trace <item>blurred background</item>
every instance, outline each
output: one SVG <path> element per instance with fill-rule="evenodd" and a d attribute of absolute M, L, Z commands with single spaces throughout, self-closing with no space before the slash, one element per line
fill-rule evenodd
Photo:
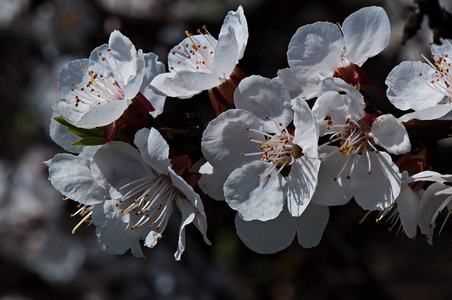
<path fill-rule="evenodd" d="M 48 132 L 52 105 L 57 101 L 57 77 L 62 66 L 71 60 L 87 57 L 95 47 L 107 42 L 111 31 L 117 29 L 130 38 L 138 50 L 156 53 L 165 65 L 169 50 L 185 37 L 185 30 L 192 32 L 204 24 L 217 37 L 226 12 L 243 5 L 248 22 L 250 36 L 245 54 L 239 65 L 248 75 L 257 74 L 271 78 L 276 76 L 277 70 L 288 66 L 286 55 L 288 43 L 298 27 L 317 21 L 342 22 L 348 15 L 364 6 L 379 5 L 386 9 L 391 21 L 392 35 L 389 47 L 378 56 L 367 61 L 363 68 L 376 84 L 367 90 L 382 111 L 394 111 L 385 97 L 384 80 L 391 69 L 402 60 L 419 60 L 418 50 L 428 53 L 432 36 L 425 19 L 421 31 L 402 47 L 401 42 L 403 27 L 412 12 L 409 0 L 364 1 L 360 0 L 283 1 L 257 0 L 0 0 L 0 213 L 0 299 L 85 299 L 334 299 L 452 299 L 451 227 L 449 222 L 440 238 L 435 238 L 433 246 L 429 246 L 420 234 L 416 241 L 388 232 L 388 225 L 375 223 L 372 217 L 362 224 L 357 223 L 365 214 L 353 201 L 343 207 L 335 207 L 330 210 L 330 220 L 320 245 L 307 251 L 295 242 L 285 250 L 273 255 L 258 255 L 248 249 L 235 234 L 234 213 L 225 203 L 204 199 L 209 224 L 208 235 L 214 246 L 207 246 L 193 225 L 188 228 L 186 249 L 181 262 L 174 261 L 173 254 L 176 249 L 179 216 L 175 215 L 165 232 L 164 237 L 154 249 L 143 249 L 147 259 L 136 259 L 129 253 L 122 256 L 111 255 L 100 250 L 93 226 L 79 229 L 73 236 L 70 231 L 79 220 L 69 215 L 76 210 L 75 203 L 61 201 L 62 196 L 50 185 L 46 166 L 42 163 L 63 150 L 51 141 Z M 179 124 L 182 112 L 199 113 L 206 122 L 213 118 L 206 92 L 188 100 L 168 99 L 161 124 Z M 452 12 L 452 4 L 447 0 L 439 2 Z M 451 170 L 451 166 L 437 161 L 438 166 Z"/>

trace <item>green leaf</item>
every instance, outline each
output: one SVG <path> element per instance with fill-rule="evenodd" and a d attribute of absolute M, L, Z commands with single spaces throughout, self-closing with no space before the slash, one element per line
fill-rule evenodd
<path fill-rule="evenodd" d="M 106 143 L 106 141 L 104 137 L 85 137 L 87 138 L 83 138 L 78 141 L 71 143 L 71 145 L 76 146 L 93 146 L 102 145 Z"/>
<path fill-rule="evenodd" d="M 54 120 L 67 127 L 69 131 L 82 138 L 95 137 L 104 137 L 104 132 L 103 127 L 98 127 L 90 129 L 87 129 L 79 128 L 73 125 L 66 121 L 63 117 L 59 116 L 54 118 Z"/>

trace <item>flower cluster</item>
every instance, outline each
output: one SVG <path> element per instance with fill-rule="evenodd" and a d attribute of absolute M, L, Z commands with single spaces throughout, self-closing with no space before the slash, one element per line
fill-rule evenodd
<path fill-rule="evenodd" d="M 237 212 L 235 222 L 237 234 L 246 246 L 259 253 L 272 253 L 286 249 L 295 239 L 306 249 L 319 244 L 329 219 L 329 206 L 344 205 L 352 199 L 365 210 L 378 212 L 377 221 L 387 220 L 410 238 L 416 237 L 419 228 L 431 244 L 436 221 L 442 209 L 449 209 L 440 232 L 452 210 L 452 176 L 431 170 L 427 148 L 416 135 L 420 120 L 449 120 L 452 107 L 451 41 L 446 41 L 440 46 L 432 46 L 433 62 L 403 62 L 390 73 L 386 81 L 388 99 L 400 110 L 414 110 L 398 118 L 392 114 L 382 112 L 364 89 L 374 83 L 361 67 L 368 59 L 380 53 L 388 45 L 391 23 L 381 7 L 366 7 L 350 15 L 342 24 L 320 22 L 300 27 L 289 42 L 287 54 L 288 67 L 278 71 L 274 79 L 255 75 L 247 76 L 236 66 L 244 55 L 248 39 L 248 28 L 243 8 L 227 13 L 217 39 L 203 26 L 195 35 L 186 31 L 186 37 L 168 53 L 168 73 L 155 54 L 137 51 L 130 40 L 117 31 L 112 33 L 108 44 L 96 48 L 88 59 L 76 60 L 64 66 L 59 78 L 60 98 L 54 106 L 50 133 L 55 142 L 73 154 L 58 154 L 47 163 L 52 185 L 67 198 L 79 203 L 79 209 L 73 214 L 82 217 L 73 232 L 83 223 L 94 224 L 102 249 L 120 255 L 130 249 L 134 256 L 143 257 L 141 242 L 150 249 L 156 245 L 170 220 L 174 202 L 181 214 L 176 260 L 180 259 L 185 247 L 185 227 L 192 222 L 207 242 L 207 218 L 199 192 L 205 201 L 220 200 Z M 175 142 L 179 136 L 170 128 L 163 128 L 158 121 L 167 97 L 187 99 L 206 90 L 217 117 L 205 125 L 181 129 L 191 145 Z"/>

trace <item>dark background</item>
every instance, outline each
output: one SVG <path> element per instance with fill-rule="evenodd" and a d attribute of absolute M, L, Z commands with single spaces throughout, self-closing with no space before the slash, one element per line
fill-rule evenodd
<path fill-rule="evenodd" d="M 388 232 L 388 225 L 375 223 L 373 214 L 362 224 L 357 223 L 366 213 L 354 203 L 330 209 L 330 220 L 321 243 L 314 249 L 304 249 L 295 242 L 285 250 L 273 255 L 258 255 L 243 245 L 234 230 L 234 212 L 224 203 L 204 198 L 209 227 L 208 234 L 214 246 L 206 246 L 193 225 L 188 228 L 186 249 L 181 262 L 174 261 L 179 220 L 176 213 L 163 238 L 154 249 L 143 249 L 147 259 L 136 259 L 129 253 L 118 257 L 103 252 L 98 245 L 93 226 L 79 229 L 71 236 L 71 229 L 79 220 L 69 215 L 76 210 L 75 203 L 61 202 L 61 197 L 47 181 L 47 168 L 41 163 L 64 151 L 53 143 L 48 135 L 51 107 L 57 99 L 57 77 L 62 65 L 74 59 L 88 57 L 93 48 L 107 42 L 110 31 L 117 29 L 130 38 L 137 48 L 156 53 L 166 65 L 167 51 L 185 37 L 184 30 L 194 31 L 203 25 L 216 37 L 227 11 L 236 9 L 239 3 L 243 5 L 249 28 L 248 46 L 239 65 L 248 75 L 256 74 L 271 78 L 276 76 L 277 70 L 288 66 L 286 55 L 288 43 L 298 27 L 317 21 L 341 22 L 351 13 L 364 6 L 379 5 L 386 9 L 391 20 L 392 36 L 389 47 L 381 54 L 365 63 L 364 69 L 376 84 L 366 89 L 381 111 L 397 113 L 386 99 L 384 80 L 391 69 L 402 60 L 417 60 L 419 49 L 427 54 L 431 33 L 424 22 L 423 29 L 404 46 L 400 44 L 402 29 L 411 12 L 407 7 L 411 1 L 348 1 L 344 0 L 310 1 L 290 0 L 286 1 L 252 0 L 245 1 L 169 0 L 128 1 L 114 0 L 93 1 L 83 0 L 0 0 L 0 281 L 0 299 L 283 299 L 452 299 L 451 229 L 446 226 L 441 237 L 434 239 L 434 246 L 427 245 L 425 237 L 419 234 L 416 241 Z M 182 128 L 186 125 L 181 117 L 184 112 L 197 112 L 207 121 L 214 117 L 205 92 L 189 100 L 168 99 L 164 115 L 159 122 Z M 450 161 L 436 163 L 450 171 Z"/>

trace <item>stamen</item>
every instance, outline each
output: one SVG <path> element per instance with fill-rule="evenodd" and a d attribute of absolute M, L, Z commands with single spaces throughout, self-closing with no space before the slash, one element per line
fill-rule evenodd
<path fill-rule="evenodd" d="M 250 136 L 248 140 L 259 145 L 260 152 L 240 153 L 241 156 L 261 156 L 260 159 L 250 163 L 251 164 L 261 161 L 266 162 L 274 164 L 273 165 L 268 172 L 267 177 L 271 177 L 271 175 L 276 169 L 276 174 L 281 173 L 284 168 L 294 163 L 297 158 L 303 156 L 302 149 L 297 145 L 292 143 L 294 137 L 286 128 L 282 128 L 282 123 L 275 120 L 268 116 L 265 118 L 273 121 L 277 130 L 275 134 L 270 134 L 257 129 L 246 127 L 245 130 L 260 134 L 264 140 L 257 139 Z M 260 176 L 256 177 L 260 179 Z"/>
<path fill-rule="evenodd" d="M 370 214 L 372 211 L 369 210 L 365 215 L 359 222 L 359 224 L 362 224 Z"/>
<path fill-rule="evenodd" d="M 93 213 L 91 210 L 86 216 L 85 215 L 83 219 L 82 217 L 82 219 L 72 230 L 72 234 L 74 234 L 76 230 L 77 230 L 79 226 L 89 219 Z"/>

